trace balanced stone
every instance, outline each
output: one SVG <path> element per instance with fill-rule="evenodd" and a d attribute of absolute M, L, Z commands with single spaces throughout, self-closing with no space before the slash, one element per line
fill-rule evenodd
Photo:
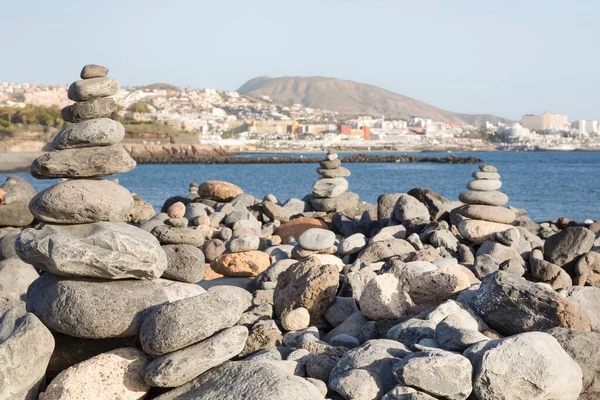
<path fill-rule="evenodd" d="M 460 221 L 457 227 L 461 235 L 473 243 L 480 244 L 487 240 L 493 240 L 493 239 L 497 233 L 513 228 L 515 228 L 508 224 L 487 221 L 474 219 Z"/>
<path fill-rule="evenodd" d="M 481 172 L 496 173 L 498 172 L 497 168 L 491 165 L 482 165 L 479 167 Z"/>
<path fill-rule="evenodd" d="M 313 185 L 312 192 L 315 197 L 322 198 L 329 198 L 336 197 L 346 192 L 347 192 L 349 185 L 347 180 L 343 178 L 321 178 L 316 181 Z"/>
<path fill-rule="evenodd" d="M 73 178 L 85 178 L 100 177 L 120 173 L 129 172 L 135 168 L 136 163 L 123 147 L 109 146 L 107 147 L 93 147 L 77 149 L 71 149 L 47 153 L 37 158 L 32 164 L 30 170 L 32 176 L 38 179 Z"/>
<path fill-rule="evenodd" d="M 99 78 L 107 76 L 109 69 L 106 67 L 94 64 L 88 64 L 83 67 L 80 75 L 81 79 Z"/>
<path fill-rule="evenodd" d="M 312 228 L 307 230 L 300 235 L 298 239 L 299 244 L 305 249 L 308 250 L 318 251 L 327 249 L 334 245 L 335 240 L 335 236 L 334 232 L 325 229 L 317 228 Z"/>
<path fill-rule="evenodd" d="M 52 144 L 55 149 L 60 150 L 75 148 L 98 146 L 106 146 L 118 143 L 123 139 L 125 132 L 124 126 L 117 121 L 107 118 L 98 118 L 65 126 L 55 137 Z"/>
<path fill-rule="evenodd" d="M 211 336 L 217 332 L 235 325 L 247 306 L 246 300 L 240 292 L 246 292 L 242 289 L 225 286 L 216 290 L 212 290 L 206 293 L 167 304 L 153 310 L 143 322 L 140 333 L 140 339 L 142 347 L 147 354 L 156 355 L 161 355 L 172 352 L 201 341 Z"/>
<path fill-rule="evenodd" d="M 211 337 L 200 342 L 175 352 L 167 354 L 152 361 L 146 370 L 145 380 L 149 385 L 159 387 L 178 387 L 239 354 L 244 348 L 248 335 L 248 329 L 243 326 L 235 326 L 224 330 Z"/>
<path fill-rule="evenodd" d="M 501 206 L 507 203 L 508 199 L 507 195 L 501 192 L 493 191 L 488 192 L 472 191 L 467 191 L 469 192 L 464 192 L 459 195 L 459 200 L 465 203 L 470 204 L 475 204 L 497 206 Z"/>
<path fill-rule="evenodd" d="M 31 285 L 27 293 L 27 310 L 35 315 L 51 330 L 75 337 L 95 339 L 115 337 L 127 337 L 137 335 L 149 308 L 161 304 L 204 293 L 204 289 L 197 285 L 159 279 L 155 280 L 127 280 L 105 281 L 88 279 L 64 278 L 46 272 Z"/>
<path fill-rule="evenodd" d="M 160 277 L 167 267 L 167 257 L 154 236 L 143 230 L 124 223 L 97 222 L 97 223 L 77 225 L 44 225 L 39 229 L 26 229 L 19 236 L 15 245 L 17 252 L 22 259 L 40 269 L 59 275 L 69 277 L 88 277 L 110 279 L 136 278 L 141 279 L 155 279 Z"/>
<path fill-rule="evenodd" d="M 480 180 L 487 180 L 485 179 L 494 180 L 500 180 L 501 177 L 499 173 L 493 172 L 489 172 L 475 171 L 472 175 L 473 178 Z"/>
<path fill-rule="evenodd" d="M 92 78 L 76 81 L 71 84 L 68 90 L 68 98 L 76 102 L 81 102 L 99 98 L 109 97 L 115 95 L 119 89 L 119 82 L 113 78 L 103 77 Z"/>
<path fill-rule="evenodd" d="M 482 205 L 465 205 L 458 208 L 458 213 L 463 216 L 468 218 L 499 223 L 510 224 L 516 219 L 516 213 L 510 209 L 502 207 Z"/>
<path fill-rule="evenodd" d="M 117 104 L 113 98 L 101 98 L 83 102 L 79 102 L 63 108 L 61 112 L 62 117 L 65 121 L 74 123 L 92 119 L 110 117 L 117 109 Z"/>
<path fill-rule="evenodd" d="M 198 196 L 204 197 L 215 200 L 227 202 L 232 200 L 243 193 L 243 190 L 236 185 L 228 182 L 218 181 L 207 181 L 198 186 Z"/>
<path fill-rule="evenodd" d="M 320 161 L 320 167 L 324 169 L 328 169 L 331 170 L 339 168 L 341 165 L 341 161 L 338 157 L 338 159 L 330 160 L 326 160 Z"/>
<path fill-rule="evenodd" d="M 319 198 L 311 196 L 309 200 L 311 205 L 315 210 L 320 211 L 331 212 L 336 211 L 340 212 L 351 208 L 355 206 L 359 203 L 359 198 L 358 194 L 351 192 L 345 192 L 336 197 L 330 198 Z"/>
<path fill-rule="evenodd" d="M 329 178 L 347 177 L 351 175 L 351 171 L 346 168 L 343 167 L 339 167 L 334 169 L 330 169 L 318 168 L 316 172 L 324 177 Z"/>
<path fill-rule="evenodd" d="M 475 180 L 468 183 L 466 187 L 470 190 L 479 191 L 493 191 L 497 190 L 501 188 L 502 184 L 500 180 L 495 180 L 488 179 L 484 180 Z"/>
<path fill-rule="evenodd" d="M 50 223 L 76 224 L 103 221 L 125 221 L 128 212 L 134 204 L 133 196 L 127 189 L 113 182 L 105 180 L 69 180 L 57 184 L 37 194 L 30 202 L 30 210 L 37 219 Z"/>

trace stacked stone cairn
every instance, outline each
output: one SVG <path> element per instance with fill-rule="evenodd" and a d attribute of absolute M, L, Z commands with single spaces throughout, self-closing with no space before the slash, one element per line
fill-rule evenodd
<path fill-rule="evenodd" d="M 497 234 L 509 230 L 516 230 L 510 225 L 516 218 L 516 214 L 513 210 L 503 207 L 508 201 L 508 195 L 498 191 L 502 185 L 498 171 L 494 166 L 488 165 L 481 165 L 480 170 L 473 173 L 474 180 L 468 183 L 466 187 L 470 190 L 460 194 L 459 199 L 466 204 L 459 209 L 458 213 L 467 219 L 458 224 L 458 229 L 465 238 L 474 243 L 480 244 Z"/>
<path fill-rule="evenodd" d="M 310 198 L 310 203 L 313 208 L 318 211 L 331 212 L 342 211 L 353 206 L 358 202 L 359 196 L 355 193 L 348 191 L 349 187 L 349 183 L 345 178 L 351 175 L 350 171 L 342 166 L 341 160 L 336 153 L 328 152 L 325 160 L 320 162 L 320 168 L 317 169 L 317 173 L 323 177 L 314 182 L 312 189 L 312 195 Z"/>
<path fill-rule="evenodd" d="M 105 181 L 91 174 L 84 178 L 71 177 L 42 193 L 32 200 L 31 209 L 41 223 L 17 236 L 16 249 L 0 238 L 0 256 L 20 255 L 28 264 L 8 268 L 0 264 L 0 301 L 7 286 L 27 286 L 26 311 L 12 306 L 0 318 L 0 361 L 0 399 L 34 399 L 47 400 L 114 399 L 235 399 L 256 400 L 535 399 L 588 400 L 600 398 L 600 224 L 582 224 L 564 219 L 538 224 L 521 212 L 494 204 L 473 204 L 499 188 L 499 175 L 489 167 L 481 167 L 462 202 L 452 202 L 430 189 L 416 188 L 406 193 L 381 194 L 376 205 L 363 204 L 366 215 L 348 207 L 343 212 L 315 210 L 310 198 L 281 202 L 272 194 L 258 200 L 230 182 L 205 181 L 192 194 L 167 198 L 160 212 L 137 227 L 122 222 L 127 210 L 113 209 L 102 189 L 84 203 L 74 201 L 67 183 L 88 182 L 88 189 Z M 495 226 L 482 235 L 481 223 Z M 26 267 L 36 275 L 22 279 Z M 59 207 L 63 198 L 70 202 L 69 207 Z M 44 375 L 51 381 L 44 389 Z"/>

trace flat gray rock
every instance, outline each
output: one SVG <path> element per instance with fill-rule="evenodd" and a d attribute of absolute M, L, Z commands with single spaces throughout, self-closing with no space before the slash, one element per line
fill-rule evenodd
<path fill-rule="evenodd" d="M 195 378 L 212 368 L 224 363 L 240 353 L 244 348 L 248 335 L 248 329 L 243 326 L 235 326 L 224 330 L 207 339 L 183 349 L 158 358 L 151 362 L 146 370 L 145 380 L 150 386 L 165 387 L 178 387 Z"/>
<path fill-rule="evenodd" d="M 334 178 L 347 177 L 351 176 L 351 171 L 346 168 L 343 167 L 339 167 L 334 169 L 330 169 L 318 168 L 316 172 L 326 178 Z"/>
<path fill-rule="evenodd" d="M 61 117 L 67 122 L 75 123 L 87 120 L 99 118 L 106 118 L 111 116 L 117 109 L 117 104 L 113 98 L 101 98 L 83 102 L 78 102 L 66 107 L 61 110 Z"/>
<path fill-rule="evenodd" d="M 548 261 L 562 267 L 574 260 L 579 256 L 588 252 L 594 244 L 595 236 L 591 230 L 583 227 L 569 227 L 547 238 L 544 244 L 544 258 Z"/>
<path fill-rule="evenodd" d="M 474 366 L 473 383 L 474 394 L 480 399 L 548 399 L 577 400 L 582 390 L 582 372 L 579 366 L 562 348 L 555 338 L 546 333 L 538 332 L 529 332 L 502 339 L 494 340 L 476 345 L 471 348 L 465 353 Z"/>
<path fill-rule="evenodd" d="M 461 215 L 468 218 L 500 223 L 507 224 L 511 224 L 516 218 L 516 213 L 510 209 L 503 207 L 484 205 L 465 205 L 458 208 L 457 212 Z"/>
<path fill-rule="evenodd" d="M 180 228 L 163 225 L 158 225 L 150 232 L 163 244 L 188 244 L 200 248 L 204 244 L 205 238 L 201 232 L 193 228 Z"/>
<path fill-rule="evenodd" d="M 336 197 L 330 198 L 318 198 L 314 196 L 309 196 L 309 201 L 312 207 L 317 211 L 333 212 L 334 211 L 342 212 L 356 206 L 359 202 L 359 198 L 358 194 L 351 192 L 345 192 Z"/>
<path fill-rule="evenodd" d="M 239 294 L 243 289 L 221 286 L 223 287 L 213 289 L 202 295 L 186 298 L 172 303 L 166 304 L 153 310 L 143 322 L 140 334 L 140 340 L 145 353 L 153 355 L 161 355 L 172 352 L 201 341 L 221 330 L 232 326 L 239 320 L 241 315 L 246 308 L 245 300 Z"/>
<path fill-rule="evenodd" d="M 121 222 L 125 220 L 128 212 L 133 206 L 134 202 L 133 197 L 127 189 L 113 182 L 105 180 L 68 180 L 52 186 L 37 194 L 30 202 L 30 210 L 35 217 L 41 221 L 50 223 L 71 224 L 89 223 L 102 221 Z"/>
<path fill-rule="evenodd" d="M 566 298 L 551 290 L 546 289 L 532 282 L 503 271 L 497 271 L 486 276 L 482 282 L 473 303 L 474 311 L 493 329 L 504 335 L 511 335 L 535 330 L 540 331 L 558 327 L 564 327 L 577 330 L 590 330 L 590 320 L 582 310 Z"/>
<path fill-rule="evenodd" d="M 470 204 L 474 204 L 496 206 L 501 206 L 505 205 L 508 201 L 508 196 L 502 192 L 494 191 L 485 192 L 477 191 L 467 191 L 469 192 L 464 192 L 459 195 L 459 200 L 465 203 Z"/>
<path fill-rule="evenodd" d="M 28 314 L 22 317 L 16 314 L 13 308 L 0 317 L 0 367 L 0 399 L 15 400 L 37 400 L 39 387 L 43 384 L 47 367 L 55 345 L 54 338 L 50 332 L 34 314 Z"/>
<path fill-rule="evenodd" d="M 369 340 L 362 345 L 347 352 L 334 367 L 329 378 L 328 387 L 341 395 L 344 399 L 369 400 L 379 398 L 393 388 L 397 383 L 392 371 L 393 365 L 411 353 L 404 345 L 393 340 L 383 339 Z"/>
<path fill-rule="evenodd" d="M 203 279 L 205 271 L 205 260 L 204 253 L 198 248 L 194 246 L 185 244 L 169 245 L 162 246 L 167 256 L 167 268 L 161 277 L 183 282 L 194 283 L 201 281 Z"/>
<path fill-rule="evenodd" d="M 19 236 L 16 243 L 17 252 L 22 259 L 40 269 L 65 277 L 86 277 L 108 279 L 124 279 L 128 278 L 147 279 L 155 279 L 160 277 L 167 267 L 167 256 L 154 236 L 143 230 L 125 223 L 96 222 L 98 223 L 78 225 L 44 225 L 39 229 L 26 229 Z"/>
<path fill-rule="evenodd" d="M 343 178 L 321 178 L 314 182 L 312 189 L 313 195 L 318 198 L 329 198 L 336 197 L 346 192 L 347 192 L 349 185 L 347 180 Z"/>
<path fill-rule="evenodd" d="M 119 143 L 123 139 L 125 132 L 124 126 L 120 122 L 107 118 L 98 118 L 65 126 L 55 137 L 52 144 L 55 149 L 60 150 L 76 148 L 81 148 L 97 146 L 107 146 Z"/>
<path fill-rule="evenodd" d="M 329 230 L 320 228 L 309 228 L 302 233 L 298 238 L 298 242 L 303 249 L 315 251 L 323 250 L 331 248 L 334 244 L 336 238 L 335 233 Z"/>
<path fill-rule="evenodd" d="M 234 253 L 256 250 L 258 250 L 260 245 L 260 239 L 257 235 L 247 234 L 243 234 L 233 238 L 226 243 L 226 247 L 229 252 Z"/>
<path fill-rule="evenodd" d="M 32 164 L 30 170 L 32 176 L 38 179 L 73 178 L 88 178 L 101 177 L 119 173 L 123 173 L 128 172 L 134 169 L 136 165 L 135 161 L 124 148 L 116 146 L 105 146 L 103 147 L 90 147 L 86 148 L 70 149 L 47 153 L 37 158 Z"/>
<path fill-rule="evenodd" d="M 271 364 L 263 362 L 241 361 L 237 362 L 228 362 L 207 372 L 178 388 L 159 396 L 154 400 L 177 400 L 181 399 L 192 400 L 309 400 L 322 400 L 323 396 L 315 386 L 301 378 L 287 373 L 281 369 Z"/>
<path fill-rule="evenodd" d="M 80 76 L 83 79 L 98 78 L 105 77 L 108 73 L 109 69 L 103 66 L 94 64 L 86 64 L 82 69 Z"/>
<path fill-rule="evenodd" d="M 429 222 L 430 218 L 430 214 L 428 208 L 416 198 L 407 194 L 401 194 L 398 199 L 394 207 L 394 216 L 398 222 L 410 221 Z"/>
<path fill-rule="evenodd" d="M 73 82 L 68 89 L 68 98 L 76 102 L 81 102 L 115 95 L 119 89 L 119 83 L 116 79 L 107 77 L 98 77 L 94 78 L 89 78 Z"/>
<path fill-rule="evenodd" d="M 130 280 L 105 281 L 88 279 L 64 278 L 46 272 L 30 286 L 27 295 L 27 310 L 37 316 L 50 330 L 76 337 L 95 339 L 134 336 L 138 334 L 143 320 L 151 307 L 204 293 L 204 289 L 196 285 L 160 279 L 147 281 Z"/>
<path fill-rule="evenodd" d="M 394 365 L 394 374 L 400 384 L 412 387 L 441 398 L 451 400 L 466 400 L 472 390 L 471 378 L 473 370 L 471 364 L 468 359 L 455 353 L 440 351 L 423 351 L 408 356 Z"/>
<path fill-rule="evenodd" d="M 486 179 L 476 179 L 476 180 L 469 182 L 466 186 L 467 189 L 477 191 L 487 191 L 489 192 L 497 190 L 502 187 L 502 183 L 500 180 Z"/>

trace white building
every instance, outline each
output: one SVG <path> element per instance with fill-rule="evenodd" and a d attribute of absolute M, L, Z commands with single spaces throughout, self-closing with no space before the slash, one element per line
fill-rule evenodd
<path fill-rule="evenodd" d="M 598 121 L 592 120 L 578 120 L 573 122 L 571 126 L 572 128 L 577 130 L 581 133 L 599 133 Z"/>

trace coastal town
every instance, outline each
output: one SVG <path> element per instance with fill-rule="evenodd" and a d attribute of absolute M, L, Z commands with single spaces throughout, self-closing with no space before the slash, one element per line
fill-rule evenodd
<path fill-rule="evenodd" d="M 597 120 L 569 120 L 568 116 L 548 112 L 538 115 L 523 115 L 520 121 L 492 122 L 488 121 L 482 126 L 465 125 L 454 122 L 437 121 L 421 116 L 414 116 L 408 119 L 395 119 L 380 115 L 345 115 L 334 111 L 311 108 L 299 104 L 283 105 L 266 96 L 255 97 L 241 94 L 236 91 L 182 88 L 166 84 L 155 84 L 143 87 L 122 87 L 114 97 L 119 105 L 118 117 L 126 126 L 127 133 L 125 142 L 201 144 L 216 145 L 232 151 L 318 151 L 328 148 L 350 151 L 398 151 L 523 150 L 592 150 L 600 148 L 600 132 Z M 67 97 L 67 86 L 0 82 L 0 109 L 24 109 L 28 106 L 61 108 L 72 103 Z M 0 136 L 4 136 L 0 124 Z M 153 135 L 157 131 L 166 133 Z"/>

